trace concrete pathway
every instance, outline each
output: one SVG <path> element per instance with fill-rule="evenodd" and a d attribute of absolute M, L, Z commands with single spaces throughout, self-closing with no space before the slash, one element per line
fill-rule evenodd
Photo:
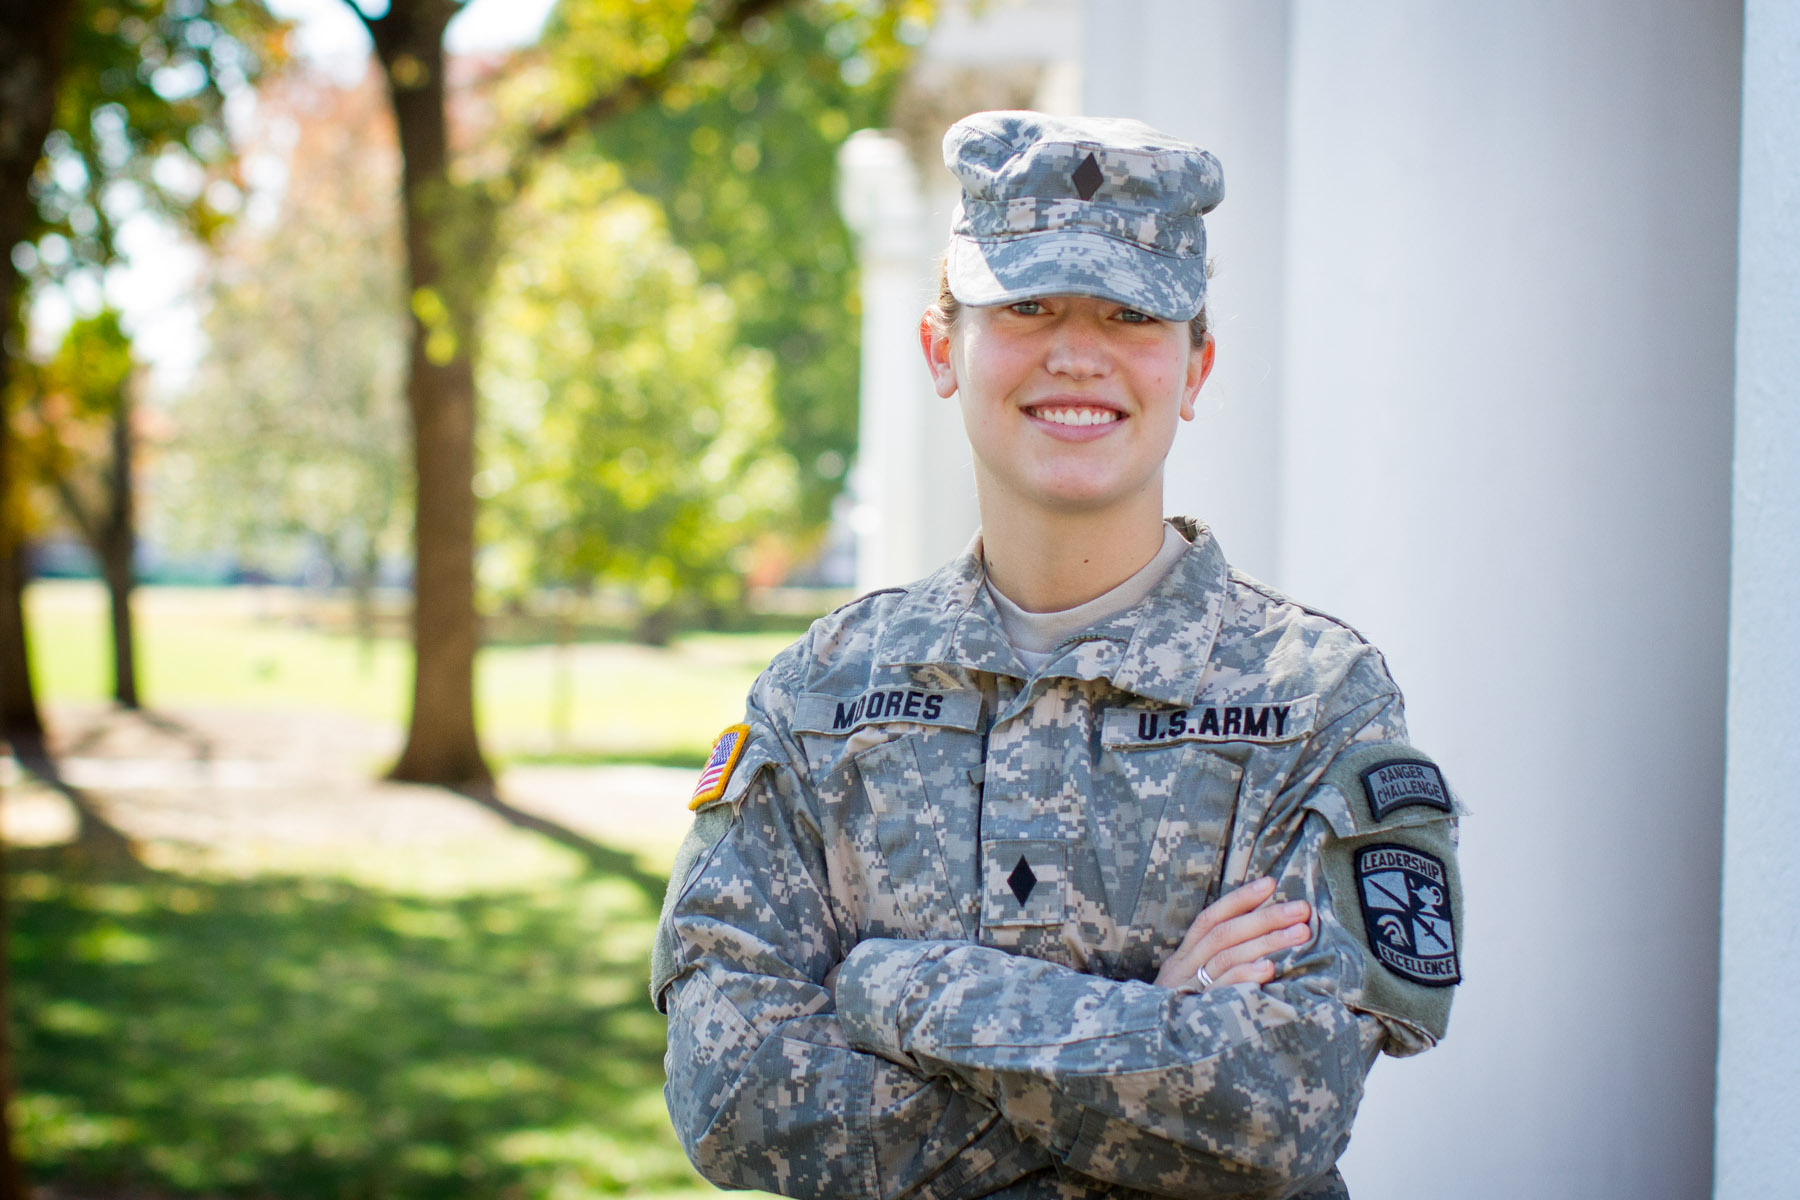
<path fill-rule="evenodd" d="M 48 713 L 62 782 L 83 792 L 109 821 L 140 842 L 195 851 L 326 850 L 333 846 L 429 846 L 516 833 L 496 814 L 444 789 L 381 782 L 377 776 L 399 743 L 399 731 L 337 714 L 181 708 L 149 714 L 128 714 L 107 707 L 65 705 Z M 612 766 L 520 766 L 503 772 L 498 793 L 510 804 L 610 847 L 636 854 L 645 867 L 664 872 L 692 818 L 685 805 L 695 777 L 691 770 L 633 765 Z M 62 792 L 28 776 L 12 758 L 0 759 L 0 833 L 9 845 L 47 845 L 74 837 L 75 811 Z"/>

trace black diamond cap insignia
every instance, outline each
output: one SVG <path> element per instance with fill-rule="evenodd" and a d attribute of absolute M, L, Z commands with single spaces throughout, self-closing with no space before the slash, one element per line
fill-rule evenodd
<path fill-rule="evenodd" d="M 1104 181 L 1104 177 L 1093 153 L 1090 153 L 1073 173 L 1071 180 L 1081 199 L 1085 201 L 1090 200 Z"/>
<path fill-rule="evenodd" d="M 1037 883 L 1037 877 L 1022 854 L 1006 881 L 1021 906 L 1025 903 Z"/>

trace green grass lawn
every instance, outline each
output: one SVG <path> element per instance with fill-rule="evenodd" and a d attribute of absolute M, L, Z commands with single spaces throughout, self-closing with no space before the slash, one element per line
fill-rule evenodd
<path fill-rule="evenodd" d="M 66 1196 L 328 1200 L 580 1200 L 619 1194 L 668 1200 L 718 1195 L 691 1171 L 669 1127 L 661 1095 L 664 1024 L 647 1000 L 646 962 L 655 919 L 655 897 L 533 834 L 514 831 L 487 843 L 414 853 L 351 845 L 324 867 L 280 860 L 248 873 L 106 871 L 36 849 L 8 855 L 16 1135 L 33 1178 Z M 562 735 L 552 726 L 555 651 L 538 647 L 489 648 L 480 658 L 478 702 L 489 748 L 504 757 L 699 762 L 719 728 L 739 717 L 747 685 L 787 635 L 693 635 L 662 651 L 620 643 L 575 646 L 571 716 Z M 378 641 L 365 659 L 354 639 L 312 631 L 240 593 L 146 589 L 138 609 L 142 688 L 150 705 L 322 709 L 402 725 L 409 672 L 403 644 Z M 109 686 L 103 598 L 93 585 L 37 584 L 28 599 L 39 693 L 48 701 L 104 700 Z"/>
<path fill-rule="evenodd" d="M 714 1194 L 691 1171 L 669 1129 L 661 1098 L 663 1021 L 646 1000 L 646 961 L 654 919 L 653 900 L 621 881 L 585 873 L 562 852 L 563 867 L 514 886 L 446 897 L 355 883 L 340 875 L 209 878 L 177 875 L 94 877 L 25 862 L 10 872 L 17 1136 L 34 1178 L 80 1195 L 428 1198 L 675 1196 Z"/>
<path fill-rule="evenodd" d="M 663 649 L 618 642 L 484 648 L 477 662 L 477 713 L 485 744 L 500 759 L 651 762 L 699 766 L 719 730 L 740 717 L 747 688 L 770 658 L 798 633 L 692 634 Z M 384 637 L 365 647 L 352 637 L 315 631 L 294 620 L 292 593 L 227 589 L 141 588 L 136 608 L 140 689 L 148 704 L 320 709 L 347 712 L 401 727 L 410 704 L 410 648 L 399 640 Z M 96 584 L 58 581 L 34 584 L 27 595 L 33 667 L 41 697 L 50 700 L 104 700 L 111 692 L 110 648 L 102 590 Z M 567 679 L 566 705 L 558 716 L 558 671 Z"/>

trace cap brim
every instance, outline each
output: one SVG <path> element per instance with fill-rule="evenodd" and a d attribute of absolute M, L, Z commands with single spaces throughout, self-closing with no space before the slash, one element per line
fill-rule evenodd
<path fill-rule="evenodd" d="M 1110 299 L 1164 320 L 1188 321 L 1198 313 L 1205 300 L 1204 253 L 1188 258 L 1177 258 L 1152 252 L 1091 231 L 1063 230 L 995 240 L 979 240 L 963 235 L 952 235 L 946 259 L 946 273 L 951 292 L 961 303 L 976 306 L 1005 304 L 1028 298 L 1062 294 Z"/>

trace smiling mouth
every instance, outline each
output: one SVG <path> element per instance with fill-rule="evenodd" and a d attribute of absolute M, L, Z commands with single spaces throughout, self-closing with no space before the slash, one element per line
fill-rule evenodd
<path fill-rule="evenodd" d="M 1032 407 L 1026 411 L 1033 416 L 1055 424 L 1070 426 L 1089 426 L 1111 424 L 1122 419 L 1122 413 L 1109 409 L 1090 407 L 1046 407 Z"/>

